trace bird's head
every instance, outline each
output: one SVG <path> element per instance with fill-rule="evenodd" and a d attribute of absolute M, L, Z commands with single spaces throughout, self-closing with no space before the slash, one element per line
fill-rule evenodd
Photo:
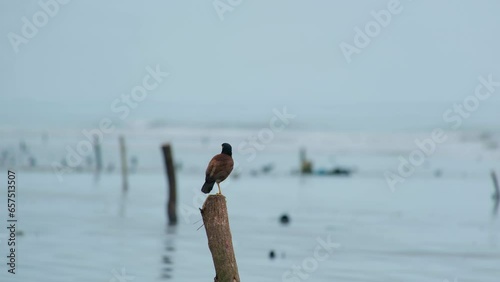
<path fill-rule="evenodd" d="M 224 143 L 220 146 L 222 146 L 222 152 L 220 153 L 225 154 L 226 154 L 230 156 L 232 156 L 232 149 L 231 145 L 227 143 Z"/>

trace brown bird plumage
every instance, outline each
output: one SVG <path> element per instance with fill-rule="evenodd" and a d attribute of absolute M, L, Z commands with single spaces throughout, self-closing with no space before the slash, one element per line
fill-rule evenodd
<path fill-rule="evenodd" d="M 222 143 L 222 152 L 211 159 L 206 170 L 206 175 L 205 182 L 201 190 L 204 193 L 208 193 L 212 190 L 215 183 L 217 183 L 219 191 L 219 194 L 221 194 L 220 183 L 226 179 L 230 174 L 233 168 L 234 163 L 232 157 L 232 150 L 231 145 L 227 143 Z"/>

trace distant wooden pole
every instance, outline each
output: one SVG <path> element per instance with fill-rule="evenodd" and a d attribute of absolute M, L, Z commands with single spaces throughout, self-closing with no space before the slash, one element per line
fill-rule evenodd
<path fill-rule="evenodd" d="M 308 161 L 306 155 L 306 150 L 305 148 L 301 148 L 299 153 L 300 163 L 300 173 L 303 174 L 308 174 L 312 173 L 312 162 Z"/>
<path fill-rule="evenodd" d="M 175 170 L 172 153 L 171 144 L 164 144 L 162 147 L 162 151 L 164 156 L 165 166 L 168 179 L 168 185 L 169 189 L 167 207 L 167 213 L 169 221 L 169 225 L 176 225 L 177 221 L 176 206 L 176 187 Z"/>
<path fill-rule="evenodd" d="M 208 196 L 201 210 L 202 217 L 207 235 L 209 248 L 212 254 L 216 275 L 214 282 L 240 282 L 237 264 L 233 248 L 226 204 L 226 200 L 225 196 L 217 194 Z"/>
<path fill-rule="evenodd" d="M 128 171 L 127 158 L 125 140 L 124 136 L 120 136 L 119 138 L 120 150 L 121 161 L 122 181 L 123 186 L 122 188 L 123 193 L 126 193 L 128 190 Z"/>
<path fill-rule="evenodd" d="M 99 173 L 102 171 L 102 157 L 101 146 L 100 141 L 98 136 L 94 136 L 94 149 L 96 161 L 96 172 Z"/>
<path fill-rule="evenodd" d="M 494 185 L 495 192 L 494 193 L 492 196 L 494 200 L 499 201 L 500 199 L 500 189 L 497 177 L 495 171 L 493 171 L 492 170 L 491 175 Z"/>

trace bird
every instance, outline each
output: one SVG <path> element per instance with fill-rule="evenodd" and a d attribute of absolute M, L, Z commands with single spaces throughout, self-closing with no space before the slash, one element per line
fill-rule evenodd
<path fill-rule="evenodd" d="M 231 145 L 227 143 L 222 143 L 222 152 L 212 158 L 207 167 L 206 172 L 205 182 L 202 187 L 201 191 L 206 194 L 212 190 L 216 182 L 219 190 L 218 194 L 222 194 L 220 187 L 220 183 L 226 179 L 230 174 L 233 168 L 234 164 L 232 157 L 232 149 Z"/>

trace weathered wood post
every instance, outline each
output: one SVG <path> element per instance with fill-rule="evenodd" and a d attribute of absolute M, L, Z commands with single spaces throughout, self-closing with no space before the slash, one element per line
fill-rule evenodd
<path fill-rule="evenodd" d="M 169 223 L 169 225 L 176 225 L 177 221 L 176 206 L 176 185 L 175 172 L 175 168 L 173 160 L 171 145 L 169 143 L 162 145 L 162 150 L 164 157 L 166 172 L 168 179 L 168 186 L 169 188 L 167 206 L 167 212 Z"/>
<path fill-rule="evenodd" d="M 124 136 L 120 135 L 119 137 L 120 151 L 121 162 L 122 182 L 122 191 L 124 195 L 128 190 L 128 169 L 127 158 L 125 140 Z"/>
<path fill-rule="evenodd" d="M 200 209 L 202 217 L 207 235 L 209 248 L 212 254 L 216 275 L 213 282 L 240 282 L 237 264 L 232 243 L 232 238 L 229 223 L 225 196 L 218 194 L 208 196 L 201 210 Z"/>
<path fill-rule="evenodd" d="M 495 190 L 492 196 L 492 197 L 495 201 L 499 201 L 500 199 L 500 189 L 497 177 L 495 171 L 491 171 L 491 176 L 494 184 L 494 188 Z"/>

